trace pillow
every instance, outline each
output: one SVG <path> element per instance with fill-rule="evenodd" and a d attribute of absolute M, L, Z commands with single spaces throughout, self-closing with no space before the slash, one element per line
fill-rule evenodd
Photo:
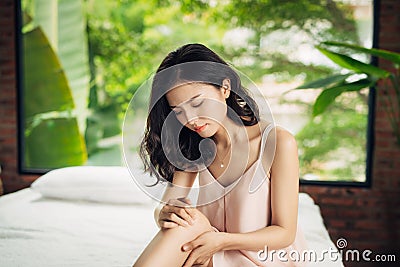
<path fill-rule="evenodd" d="M 71 200 L 98 202 L 120 204 L 142 204 L 151 203 L 151 198 L 142 191 L 136 184 L 126 167 L 114 166 L 76 166 L 57 169 L 51 171 L 43 175 L 33 182 L 30 187 L 35 191 L 46 197 Z"/>

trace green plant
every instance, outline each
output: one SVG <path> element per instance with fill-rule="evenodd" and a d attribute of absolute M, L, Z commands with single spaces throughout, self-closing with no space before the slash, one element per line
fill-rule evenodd
<path fill-rule="evenodd" d="M 32 20 L 25 12 L 24 16 L 23 41 L 24 62 L 23 64 L 24 104 L 24 111 L 25 159 L 25 168 L 36 169 L 34 168 L 47 169 L 77 165 L 82 165 L 87 159 L 85 143 L 79 131 L 77 119 L 73 111 L 75 106 L 67 78 L 58 58 L 45 34 L 40 27 L 36 27 L 32 24 Z"/>
<path fill-rule="evenodd" d="M 384 106 L 388 116 L 391 126 L 396 137 L 397 144 L 400 148 L 400 118 L 399 114 L 400 108 L 400 54 L 393 52 L 380 49 L 370 49 L 351 44 L 336 42 L 324 42 L 317 46 L 318 50 L 339 66 L 348 70 L 349 72 L 345 74 L 336 74 L 306 83 L 292 90 L 313 89 L 323 89 L 313 105 L 313 110 L 312 115 L 314 117 L 324 112 L 335 100 L 340 95 L 345 92 L 358 91 L 368 87 L 375 87 L 379 90 L 382 90 L 384 94 L 388 94 L 391 89 L 394 90 L 394 98 L 388 98 Z M 345 54 L 332 51 L 332 47 L 348 49 L 353 52 L 360 52 L 367 55 L 374 56 L 387 60 L 393 64 L 393 68 L 391 71 L 380 68 L 370 63 L 364 63 L 352 57 Z"/>

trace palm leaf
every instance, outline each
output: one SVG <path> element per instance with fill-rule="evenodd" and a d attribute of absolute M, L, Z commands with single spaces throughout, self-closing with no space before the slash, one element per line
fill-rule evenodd
<path fill-rule="evenodd" d="M 334 75 L 324 78 L 313 81 L 303 84 L 298 87 L 295 88 L 295 90 L 300 89 L 313 89 L 326 87 L 332 85 L 333 83 L 337 83 L 342 82 L 348 77 L 353 74 L 349 73 L 351 74 L 340 74 Z"/>
<path fill-rule="evenodd" d="M 346 55 L 345 55 L 328 50 L 317 45 L 317 49 L 335 63 L 344 68 L 355 71 L 357 73 L 364 73 L 381 78 L 385 78 L 389 76 L 390 72 L 387 71 L 369 64 L 364 63 L 354 59 Z"/>
<path fill-rule="evenodd" d="M 322 44 L 330 46 L 345 47 L 357 51 L 382 58 L 392 62 L 396 64 L 400 64 L 400 54 L 398 53 L 387 51 L 387 50 L 372 48 L 371 49 L 351 44 L 336 42 L 331 41 L 327 42 L 323 42 Z"/>
<path fill-rule="evenodd" d="M 313 115 L 314 117 L 324 112 L 327 107 L 334 102 L 335 99 L 344 92 L 349 91 L 357 91 L 373 85 L 376 82 L 367 78 L 350 83 L 346 83 L 328 88 L 322 91 L 315 101 L 313 108 Z"/>

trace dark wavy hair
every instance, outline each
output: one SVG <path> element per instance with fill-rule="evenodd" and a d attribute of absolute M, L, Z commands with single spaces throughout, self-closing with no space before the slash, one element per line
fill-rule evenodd
<path fill-rule="evenodd" d="M 231 91 L 229 96 L 226 100 L 228 107 L 227 116 L 239 125 L 251 126 L 259 122 L 259 111 L 256 103 L 243 86 L 237 73 L 221 58 L 214 52 L 202 44 L 187 44 L 168 54 L 157 70 L 152 83 L 149 109 L 144 137 L 140 145 L 140 156 L 146 170 L 157 178 L 156 184 L 161 181 L 167 181 L 172 182 L 174 172 L 178 170 L 187 170 L 193 168 L 192 164 L 198 164 L 199 160 L 205 164 L 209 163 L 215 156 L 215 145 L 204 151 L 209 153 L 200 153 L 200 143 L 204 138 L 181 124 L 170 107 L 164 94 L 181 82 L 201 82 L 213 85 L 218 91 L 222 86 L 223 79 L 229 79 L 231 84 Z M 194 63 L 201 62 L 210 64 L 198 64 L 195 70 L 184 63 Z M 169 118 L 168 125 L 163 123 Z M 170 162 L 170 158 L 174 158 L 174 162 Z"/>

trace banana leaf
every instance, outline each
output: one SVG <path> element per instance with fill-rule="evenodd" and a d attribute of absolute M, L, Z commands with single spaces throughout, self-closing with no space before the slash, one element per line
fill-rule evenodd
<path fill-rule="evenodd" d="M 28 119 L 38 114 L 54 111 L 59 111 L 73 109 L 74 105 L 68 82 L 56 54 L 53 51 L 46 37 L 40 28 L 37 27 L 31 31 L 24 34 L 24 89 L 24 116 Z"/>
<path fill-rule="evenodd" d="M 25 152 L 25 159 L 26 167 L 32 168 L 47 169 L 78 165 L 82 165 L 86 160 L 85 145 L 78 129 L 76 118 L 55 118 L 47 120 L 43 120 L 40 124 L 33 128 L 29 135 L 25 140 L 26 151 Z"/>
<path fill-rule="evenodd" d="M 87 112 L 89 89 L 89 71 L 87 46 L 86 25 L 83 14 L 83 0 L 34 0 L 35 4 L 34 18 L 35 24 L 40 25 L 55 50 L 67 78 L 72 94 L 74 102 L 80 130 L 82 134 L 85 130 L 85 122 L 88 111 Z"/>
<path fill-rule="evenodd" d="M 68 80 L 71 90 L 75 105 L 76 116 L 77 116 L 80 132 L 84 133 L 86 125 L 86 119 L 88 111 L 89 83 L 90 79 L 88 57 L 88 52 L 86 30 L 86 24 L 83 13 L 83 0 L 58 0 L 58 48 L 57 53 Z"/>
<path fill-rule="evenodd" d="M 58 47 L 57 20 L 57 12 L 58 0 L 32 0 L 33 6 L 32 12 L 33 12 L 32 16 L 35 27 L 40 27 L 47 38 L 49 43 L 53 47 L 53 51 L 57 52 Z"/>
<path fill-rule="evenodd" d="M 24 167 L 32 169 L 50 169 L 64 166 L 81 165 L 86 161 L 86 148 L 79 130 L 76 118 L 71 115 L 60 117 L 55 116 L 54 114 L 71 114 L 74 106 L 70 89 L 64 72 L 60 65 L 58 59 L 41 28 L 37 27 L 31 31 L 25 33 L 23 37 L 24 39 L 24 87 L 23 91 L 24 95 L 25 140 Z"/>

